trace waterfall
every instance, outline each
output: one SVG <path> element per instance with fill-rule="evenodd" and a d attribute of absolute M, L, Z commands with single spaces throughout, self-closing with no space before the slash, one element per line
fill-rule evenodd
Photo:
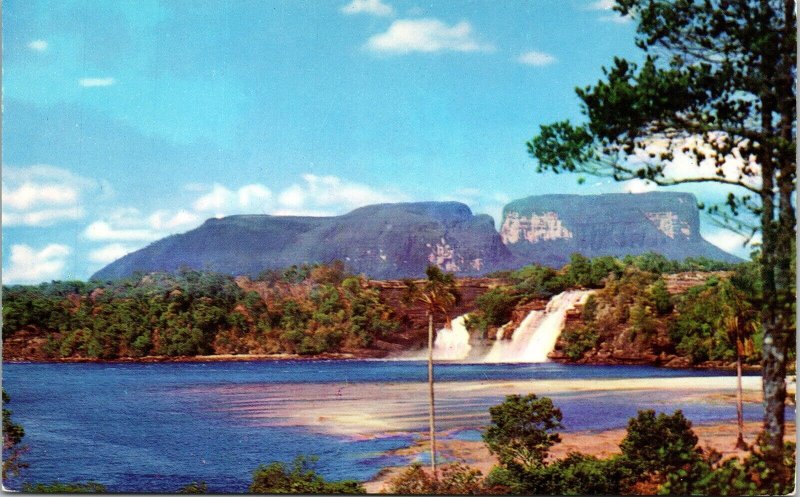
<path fill-rule="evenodd" d="M 469 332 L 466 328 L 465 323 L 466 313 L 452 320 L 450 328 L 446 327 L 437 331 L 434 346 L 433 356 L 435 360 L 462 360 L 467 358 L 471 349 Z"/>
<path fill-rule="evenodd" d="M 581 303 L 587 298 L 590 292 L 586 291 L 573 290 L 564 292 L 553 297 L 548 303 L 544 310 L 531 311 L 514 331 L 510 340 L 497 339 L 481 362 L 501 363 L 524 362 L 534 363 L 548 361 L 547 355 L 552 351 L 565 323 L 567 311 L 571 310 L 576 304 Z"/>

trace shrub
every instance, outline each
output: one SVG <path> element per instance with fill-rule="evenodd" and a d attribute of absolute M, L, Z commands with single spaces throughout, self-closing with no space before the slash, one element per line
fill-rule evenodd
<path fill-rule="evenodd" d="M 547 397 L 538 398 L 534 393 L 523 397 L 519 395 L 509 395 L 502 404 L 489 408 L 491 423 L 482 437 L 491 452 L 497 455 L 500 463 L 506 466 L 518 466 L 524 468 L 532 468 L 542 464 L 551 446 L 560 441 L 560 437 L 555 430 L 561 427 L 562 413 Z"/>
<path fill-rule="evenodd" d="M 275 462 L 269 465 L 260 465 L 253 473 L 253 481 L 249 488 L 251 493 L 266 494 L 290 493 L 313 494 L 358 494 L 366 492 L 359 482 L 347 480 L 343 481 L 329 482 L 317 473 L 314 467 L 317 459 L 298 456 L 289 467 L 282 462 Z"/>
<path fill-rule="evenodd" d="M 105 493 L 106 489 L 104 485 L 95 482 L 79 483 L 67 483 L 56 482 L 47 484 L 40 483 L 36 484 L 25 484 L 23 487 L 23 492 L 28 493 L 57 493 L 64 494 L 87 493 Z"/>

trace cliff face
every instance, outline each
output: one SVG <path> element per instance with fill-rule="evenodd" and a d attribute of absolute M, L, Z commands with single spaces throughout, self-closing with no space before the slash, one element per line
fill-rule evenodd
<path fill-rule="evenodd" d="M 659 253 L 670 259 L 682 260 L 688 257 L 706 257 L 717 260 L 734 261 L 738 259 L 704 240 L 699 233 L 699 215 L 694 195 L 686 193 L 653 192 L 642 194 L 609 194 L 592 196 L 570 195 L 552 195 L 534 196 L 512 202 L 505 207 L 500 232 L 502 240 L 521 264 L 533 262 L 557 267 L 566 263 L 571 253 L 577 252 L 589 257 L 608 255 L 616 256 L 635 255 L 651 251 Z"/>
<path fill-rule="evenodd" d="M 699 220 L 695 197 L 691 194 L 653 192 L 639 195 L 615 194 L 590 196 L 568 195 L 534 196 L 512 202 L 505 207 L 499 234 L 495 229 L 493 219 L 486 215 L 474 215 L 466 205 L 456 202 L 430 202 L 372 205 L 336 217 L 303 217 L 248 215 L 211 219 L 198 228 L 183 234 L 167 237 L 111 263 L 92 277 L 99 279 L 117 279 L 138 272 L 175 271 L 184 266 L 237 275 L 256 275 L 266 269 L 278 269 L 297 264 L 343 261 L 351 271 L 377 279 L 421 277 L 429 263 L 460 276 L 475 276 L 503 269 L 512 269 L 534 262 L 560 268 L 574 251 L 589 257 L 604 255 L 623 256 L 653 251 L 672 259 L 701 256 L 724 261 L 739 260 L 704 240 L 699 234 Z"/>
<path fill-rule="evenodd" d="M 114 279 L 130 275 L 135 272 L 174 271 L 183 266 L 232 274 L 256 275 L 266 269 L 278 269 L 297 264 L 342 260 L 353 272 L 366 274 L 373 278 L 385 279 L 423 276 L 427 265 L 436 264 L 444 270 L 463 275 L 475 275 L 511 266 L 512 257 L 495 230 L 492 218 L 485 215 L 474 215 L 466 205 L 455 202 L 426 202 L 416 203 L 374 205 L 357 209 L 343 216 L 329 217 L 299 217 L 256 215 L 211 219 L 195 230 L 165 238 L 109 264 L 92 277 L 99 279 Z"/>

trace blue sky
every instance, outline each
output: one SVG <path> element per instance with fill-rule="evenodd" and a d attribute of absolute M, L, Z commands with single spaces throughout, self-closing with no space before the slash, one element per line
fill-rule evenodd
<path fill-rule="evenodd" d="M 613 57 L 641 58 L 633 43 L 635 23 L 614 14 L 605 0 L 574 0 L 421 2 L 416 0 L 246 1 L 36 1 L 5 1 L 3 12 L 3 283 L 24 283 L 70 278 L 84 279 L 109 262 L 168 234 L 188 231 L 210 217 L 241 213 L 333 215 L 370 203 L 421 200 L 459 200 L 496 218 L 507 201 L 534 194 L 638 191 L 650 187 L 589 179 L 579 186 L 574 176 L 539 175 L 524 146 L 542 123 L 581 118 L 574 88 L 596 82 Z M 704 225 L 704 235 L 724 248 L 746 255 L 735 237 Z M 700 197 L 719 195 L 694 188 Z"/>

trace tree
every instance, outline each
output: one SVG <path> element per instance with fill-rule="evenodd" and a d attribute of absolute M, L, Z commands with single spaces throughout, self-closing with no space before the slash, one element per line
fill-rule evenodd
<path fill-rule="evenodd" d="M 435 413 L 434 373 L 433 366 L 434 319 L 436 313 L 441 313 L 445 319 L 445 326 L 450 326 L 450 312 L 458 302 L 460 297 L 456 287 L 455 279 L 452 273 L 444 273 L 436 266 L 431 265 L 426 269 L 427 280 L 421 289 L 412 282 L 407 281 L 407 296 L 423 304 L 426 309 L 428 320 L 428 373 L 429 395 L 429 425 L 432 478 L 437 481 L 436 460 Z"/>
<path fill-rule="evenodd" d="M 3 388 L 2 393 L 2 415 L 3 449 L 2 477 L 4 481 L 9 474 L 19 475 L 20 470 L 28 466 L 27 463 L 21 462 L 21 456 L 26 452 L 27 448 L 20 445 L 25 433 L 24 428 L 11 419 L 12 411 L 6 408 L 6 404 L 10 403 L 10 397 Z"/>
<path fill-rule="evenodd" d="M 310 494 L 358 494 L 365 493 L 364 489 L 358 482 L 349 480 L 333 482 L 328 482 L 313 469 L 316 459 L 299 456 L 293 462 L 288 468 L 284 463 L 276 462 L 269 465 L 260 465 L 253 473 L 253 481 L 249 489 L 250 493 L 265 494 L 283 494 L 287 493 Z"/>
<path fill-rule="evenodd" d="M 743 450 L 747 449 L 743 434 L 743 426 L 744 422 L 743 415 L 742 374 L 742 357 L 744 353 L 746 337 L 758 326 L 753 320 L 750 306 L 744 297 L 729 280 L 722 280 L 718 286 L 718 290 L 722 297 L 722 311 L 719 320 L 719 326 L 727 332 L 729 341 L 733 343 L 736 354 L 737 376 L 737 418 L 738 432 L 736 448 Z"/>
<path fill-rule="evenodd" d="M 560 441 L 560 435 L 554 430 L 561 428 L 562 412 L 546 397 L 538 398 L 534 393 L 526 396 L 509 395 L 502 404 L 489 408 L 491 423 L 483 435 L 484 441 L 491 452 L 497 456 L 501 464 L 508 467 L 518 467 L 528 471 L 542 465 L 551 446 Z"/>
<path fill-rule="evenodd" d="M 663 477 L 670 473 L 692 464 L 699 460 L 702 451 L 697 447 L 698 438 L 691 429 L 691 422 L 685 418 L 680 410 L 671 415 L 660 413 L 656 416 L 654 410 L 643 410 L 638 412 L 637 417 L 629 420 L 626 435 L 620 445 L 620 449 L 628 464 L 641 474 L 653 473 Z"/>
<path fill-rule="evenodd" d="M 638 20 L 636 44 L 647 55 L 641 66 L 618 58 L 605 71 L 604 81 L 577 91 L 587 122 L 575 125 L 567 121 L 541 126 L 539 134 L 528 143 L 529 153 L 539 160 L 539 171 L 573 172 L 610 177 L 619 181 L 638 178 L 662 185 L 715 182 L 731 189 L 724 204 L 707 206 L 708 212 L 722 225 L 753 237 L 760 230 L 762 239 L 759 260 L 762 283 L 761 321 L 764 333 L 762 366 L 765 403 L 764 432 L 768 460 L 781 465 L 784 430 L 785 381 L 788 340 L 794 335 L 794 274 L 791 268 L 796 221 L 793 203 L 796 171 L 795 148 L 796 24 L 795 3 L 791 0 L 616 0 L 615 11 Z M 750 223 L 742 214 L 749 212 L 760 220 Z"/>

